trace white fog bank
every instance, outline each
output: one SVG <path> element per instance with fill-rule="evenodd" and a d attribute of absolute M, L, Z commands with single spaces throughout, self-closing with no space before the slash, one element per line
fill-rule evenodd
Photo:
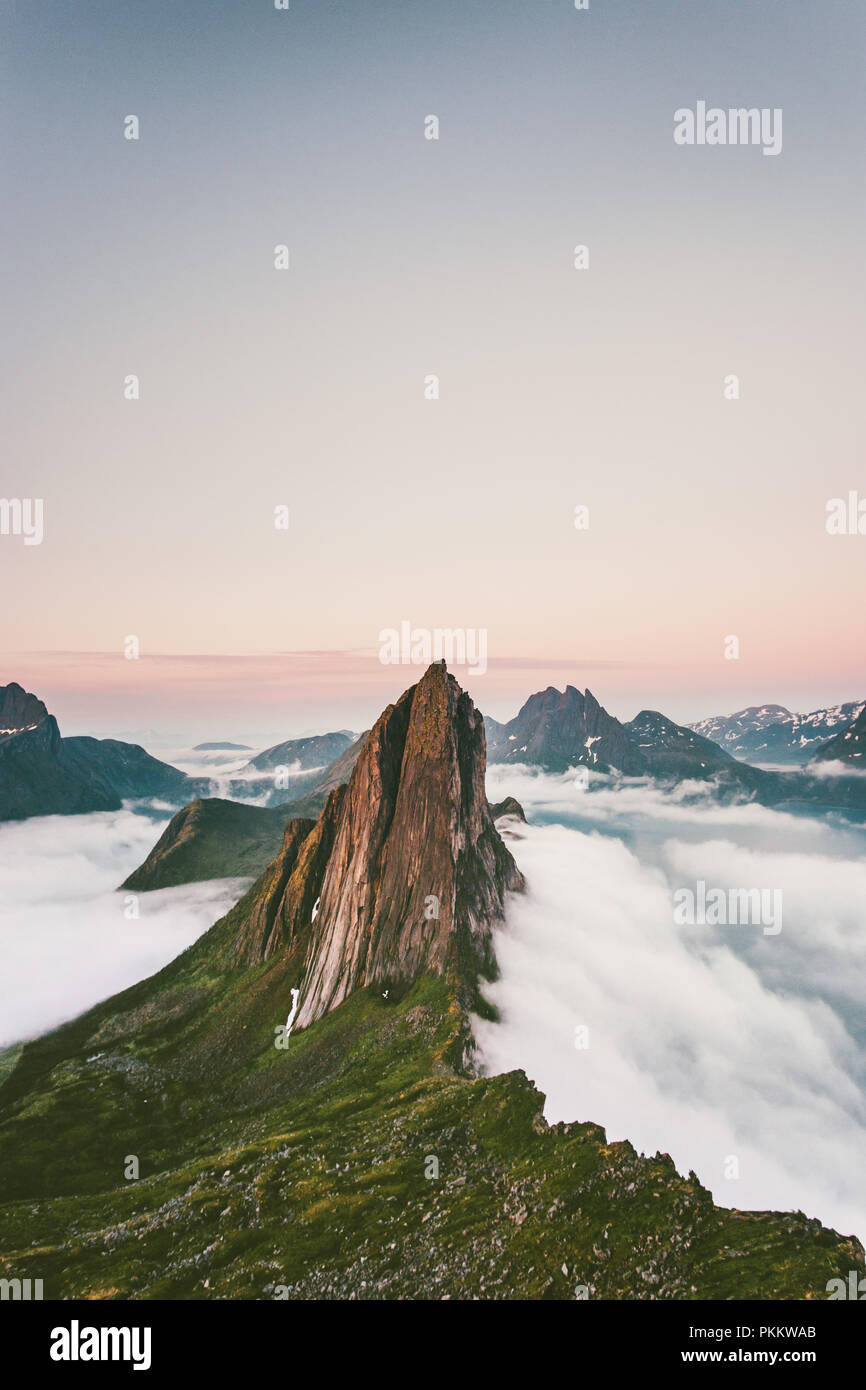
<path fill-rule="evenodd" d="M 581 792 L 572 780 L 518 768 L 491 768 L 487 779 L 491 801 L 513 793 L 536 824 L 510 823 L 508 844 L 527 880 L 527 893 L 511 897 L 505 925 L 494 943 L 502 977 L 485 991 L 500 1013 L 500 1023 L 474 1022 L 482 1059 L 491 1073 L 522 1067 L 545 1094 L 548 1121 L 597 1121 L 613 1140 L 628 1139 L 642 1152 L 668 1151 L 682 1174 L 692 1168 L 722 1206 L 801 1210 L 844 1233 L 866 1238 L 866 1198 L 861 1187 L 866 1138 L 866 1045 L 862 1005 L 866 992 L 866 837 L 862 828 L 793 817 L 752 806 L 720 808 L 700 798 L 692 805 L 644 786 Z M 781 931 L 770 936 L 758 925 L 675 925 L 672 894 L 698 880 L 721 887 L 779 887 L 784 907 Z"/>
<path fill-rule="evenodd" d="M 106 997 L 154 973 L 190 945 L 238 899 L 249 880 L 218 880 L 137 894 L 138 918 L 128 918 L 128 895 L 115 889 L 143 861 L 166 825 L 170 810 L 155 818 L 126 806 L 120 811 L 74 816 L 51 816 L 0 825 L 0 948 L 4 965 L 0 977 L 0 1047 L 34 1036 L 75 1016 Z"/>

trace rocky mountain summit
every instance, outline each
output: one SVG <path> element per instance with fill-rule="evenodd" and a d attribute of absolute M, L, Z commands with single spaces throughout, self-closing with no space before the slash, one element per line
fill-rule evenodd
<path fill-rule="evenodd" d="M 529 697 L 516 716 L 504 726 L 488 719 L 488 762 L 493 763 L 528 763 L 538 765 L 552 772 L 561 772 L 582 764 L 600 771 L 618 770 L 626 775 L 640 775 L 645 769 L 644 762 L 636 752 L 623 725 L 601 706 L 588 689 L 583 694 L 569 684 L 563 692 L 550 687 Z"/>
<path fill-rule="evenodd" d="M 15 682 L 0 688 L 0 743 L 19 734 L 36 730 L 38 726 L 51 721 L 46 705 L 34 695 L 27 692 Z"/>
<path fill-rule="evenodd" d="M 465 983 L 492 969 L 492 929 L 503 917 L 505 892 L 522 888 L 522 877 L 494 827 L 484 789 L 484 736 L 481 716 L 440 662 L 381 715 L 365 742 L 347 784 L 331 792 L 318 822 L 292 821 L 287 828 L 284 848 L 264 893 L 268 908 L 253 905 L 259 933 L 244 933 L 243 959 L 265 959 L 277 949 L 287 949 L 310 927 L 296 1027 L 306 1026 L 360 987 L 384 987 L 396 998 L 422 973 L 444 974 L 450 970 Z"/>
<path fill-rule="evenodd" d="M 583 695 L 570 684 L 563 693 L 551 687 L 530 697 L 513 720 L 503 726 L 487 720 L 491 763 L 526 763 L 557 773 L 581 766 L 601 772 L 673 782 L 687 779 L 716 780 L 722 790 L 756 793 L 772 785 L 761 774 L 737 762 L 717 744 L 676 723 L 658 711 L 644 710 L 626 724 L 609 714 L 588 690 Z"/>

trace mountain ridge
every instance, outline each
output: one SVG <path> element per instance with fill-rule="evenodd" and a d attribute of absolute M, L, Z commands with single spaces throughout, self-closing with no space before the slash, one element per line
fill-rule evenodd
<path fill-rule="evenodd" d="M 202 785 L 179 770 L 152 757 L 138 745 L 81 736 L 62 738 L 57 721 L 37 697 L 15 683 L 0 688 L 0 714 L 3 720 L 0 738 L 0 820 L 21 820 L 36 816 L 118 810 L 126 797 L 158 797 L 185 801 Z M 19 727 L 9 725 L 17 719 Z"/>
<path fill-rule="evenodd" d="M 795 766 L 805 764 L 818 750 L 823 742 L 842 732 L 866 705 L 865 701 L 853 701 L 826 707 L 805 714 L 792 712 L 782 705 L 772 704 L 750 706 L 725 716 L 715 716 L 692 722 L 686 727 L 717 743 L 733 756 L 748 761 L 790 763 Z"/>

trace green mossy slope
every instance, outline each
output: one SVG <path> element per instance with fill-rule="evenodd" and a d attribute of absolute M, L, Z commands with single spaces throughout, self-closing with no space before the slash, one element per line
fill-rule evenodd
<path fill-rule="evenodd" d="M 6 1185 L 0 1275 L 43 1278 L 47 1298 L 575 1298 L 583 1285 L 591 1298 L 824 1298 L 827 1280 L 863 1269 L 863 1249 L 799 1214 L 743 1213 L 716 1208 L 695 1177 L 680 1178 L 666 1155 L 642 1159 L 628 1143 L 608 1144 L 597 1124 L 545 1125 L 541 1097 L 521 1072 L 474 1080 L 460 1068 L 466 1028 L 447 982 L 423 977 L 398 1004 L 365 990 L 277 1050 L 273 1037 L 288 991 L 283 964 L 224 975 L 217 968 L 220 926 L 166 971 L 26 1049 L 0 1093 L 0 1168 Z M 140 1160 L 140 1180 L 123 1180 L 124 1161 L 132 1153 Z"/>

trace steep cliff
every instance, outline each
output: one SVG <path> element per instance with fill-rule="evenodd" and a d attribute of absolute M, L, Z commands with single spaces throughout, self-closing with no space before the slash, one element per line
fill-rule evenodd
<path fill-rule="evenodd" d="M 364 743 L 347 786 L 331 791 L 318 822 L 305 833 L 298 821 L 288 826 L 286 845 L 255 898 L 239 936 L 238 958 L 249 962 L 292 947 L 309 927 L 296 1027 L 302 1028 L 334 1007 L 356 988 L 377 986 L 397 997 L 423 973 L 453 974 L 470 991 L 478 974 L 489 974 L 493 967 L 491 932 L 503 915 L 505 891 L 522 888 L 522 878 L 493 824 L 484 789 L 485 751 L 482 716 L 440 662 L 380 717 Z"/>

